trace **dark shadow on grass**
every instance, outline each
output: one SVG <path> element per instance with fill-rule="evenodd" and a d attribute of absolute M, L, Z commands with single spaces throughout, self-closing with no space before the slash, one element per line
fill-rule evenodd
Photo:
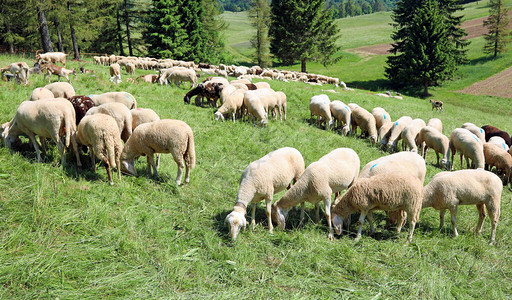
<path fill-rule="evenodd" d="M 491 55 L 486 55 L 488 56 L 484 56 L 473 59 L 468 62 L 468 64 L 473 66 L 476 65 L 480 64 L 484 64 L 488 62 L 498 58 L 498 57 L 495 58 Z"/>
<path fill-rule="evenodd" d="M 377 92 L 377 91 L 390 90 L 392 87 L 387 79 L 378 79 L 376 80 L 360 81 L 356 81 L 346 82 L 347 86 L 351 88 L 361 89 L 366 90 Z"/>

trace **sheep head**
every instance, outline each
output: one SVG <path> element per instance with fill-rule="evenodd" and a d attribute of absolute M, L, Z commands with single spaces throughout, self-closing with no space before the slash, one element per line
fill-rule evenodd
<path fill-rule="evenodd" d="M 235 240 L 240 231 L 241 226 L 245 229 L 247 222 L 245 217 L 243 213 L 236 211 L 232 211 L 231 213 L 227 215 L 225 221 L 226 225 L 230 227 L 230 236 L 231 236 L 233 240 Z"/>
<path fill-rule="evenodd" d="M 337 235 L 341 235 L 342 233 L 343 221 L 343 217 L 337 214 L 333 213 L 332 213 L 331 217 L 332 223 L 334 230 Z"/>
<path fill-rule="evenodd" d="M 215 121 L 218 121 L 220 118 L 223 122 L 225 119 L 223 115 L 220 111 L 216 111 L 218 112 L 215 112 L 214 117 L 215 115 Z"/>
<path fill-rule="evenodd" d="M 288 213 L 289 210 L 280 208 L 280 207 L 272 205 L 272 212 L 271 214 L 272 220 L 278 224 L 280 229 L 283 230 L 285 229 L 285 224 Z"/>
<path fill-rule="evenodd" d="M 130 162 L 126 160 L 123 160 L 121 163 L 121 172 L 122 172 L 129 175 L 137 176 L 137 172 L 135 168 L 134 167 L 134 161 Z"/>

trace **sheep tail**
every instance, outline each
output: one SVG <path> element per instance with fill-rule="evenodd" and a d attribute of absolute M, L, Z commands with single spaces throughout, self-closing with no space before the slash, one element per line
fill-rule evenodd
<path fill-rule="evenodd" d="M 75 134 L 76 130 L 76 126 L 74 118 L 70 118 L 72 114 L 68 113 L 66 114 L 65 112 L 64 116 L 65 136 L 65 147 L 68 148 L 69 148 L 72 134 Z"/>
<path fill-rule="evenodd" d="M 191 131 L 188 135 L 188 139 L 186 153 L 185 151 L 184 156 L 185 162 L 188 168 L 193 169 L 195 166 L 196 159 L 195 154 L 195 147 L 193 134 Z"/>
<path fill-rule="evenodd" d="M 102 139 L 105 144 L 103 146 L 105 150 L 106 147 L 107 157 L 108 161 L 110 165 L 110 167 L 115 168 L 113 167 L 118 167 L 116 161 L 116 153 L 115 149 L 116 143 L 115 139 L 110 135 L 104 133 L 103 135 L 103 139 Z"/>

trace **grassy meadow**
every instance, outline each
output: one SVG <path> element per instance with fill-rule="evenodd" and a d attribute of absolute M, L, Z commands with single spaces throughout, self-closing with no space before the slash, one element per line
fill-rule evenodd
<path fill-rule="evenodd" d="M 291 212 L 284 232 L 276 228 L 273 234 L 268 233 L 263 203 L 258 204 L 256 229 L 242 231 L 235 242 L 230 241 L 224 219 L 234 205 L 241 173 L 249 163 L 278 148 L 288 146 L 298 148 L 308 165 L 335 148 L 348 147 L 357 151 L 362 165 L 386 154 L 361 139 L 323 130 L 309 123 L 308 103 L 311 96 L 323 93 L 347 103 L 356 103 L 369 110 L 378 106 L 385 108 L 394 120 L 404 115 L 427 120 L 434 117 L 441 118 L 445 135 L 464 123 L 491 124 L 510 132 L 512 127 L 509 121 L 512 105 L 509 99 L 466 95 L 454 92 L 512 65 L 511 52 L 491 61 L 481 53 L 482 38 L 473 39 L 469 51 L 470 64 L 461 67 L 456 79 L 432 90 L 436 97 L 444 102 L 445 113 L 432 113 L 429 101 L 407 96 L 402 100 L 379 97 L 366 90 L 327 92 L 332 86 L 311 86 L 300 83 L 270 82 L 272 88 L 286 92 L 288 99 L 288 117 L 286 122 L 270 121 L 265 129 L 246 122 L 214 122 L 214 109 L 183 104 L 183 97 L 189 88 L 125 82 L 128 75 L 122 71 L 123 84 L 115 85 L 109 82 L 108 67 L 86 64 L 96 72 L 94 77 L 82 74 L 70 77 L 77 94 L 92 94 L 110 91 L 127 91 L 135 96 L 139 107 L 152 108 L 163 118 L 181 119 L 194 130 L 197 163 L 189 184 L 177 187 L 174 182 L 177 168 L 170 154 L 162 154 L 159 179 L 146 175 L 146 161 L 141 157 L 135 165 L 140 177 L 114 177 L 114 186 L 109 186 L 105 168 L 98 163 L 96 172 L 92 172 L 90 159 L 84 154 L 80 155 L 84 167 L 77 169 L 72 155 L 68 153 L 69 166 L 62 168 L 57 147 L 52 145 L 41 163 L 37 163 L 35 155 L 28 145 L 14 151 L 0 146 L 0 299 L 197 298 L 221 298 L 258 299 L 268 298 L 347 299 L 466 299 L 471 298 L 508 299 L 512 298 L 512 244 L 512 191 L 504 187 L 495 246 L 489 246 L 490 225 L 487 217 L 482 235 L 473 234 L 478 218 L 476 207 L 459 206 L 457 222 L 460 237 L 452 238 L 453 230 L 448 218 L 442 230 L 438 230 L 439 213 L 431 208 L 422 211 L 411 243 L 406 242 L 408 226 L 398 236 L 391 230 L 384 228 L 384 213 L 376 213 L 376 234 L 371 237 L 366 223 L 361 241 L 353 241 L 357 224 L 352 224 L 350 233 L 327 240 L 327 222 L 315 223 L 313 204 L 306 205 L 307 219 L 299 225 L 298 212 Z M 374 90 L 383 89 L 383 56 L 364 58 L 345 52 L 339 64 L 327 68 L 308 62 L 310 71 L 338 76 L 350 86 Z M 42 75 L 34 75 L 27 87 L 0 80 L 0 123 L 7 122 L 12 118 L 19 104 L 27 99 L 34 88 L 46 85 Z M 235 34 L 230 27 L 227 37 L 230 45 L 246 42 L 248 30 L 240 27 Z M 435 155 L 431 150 L 426 159 L 427 169 L 426 183 L 441 170 L 435 164 Z M 0 67 L 19 60 L 32 64 L 31 59 L 0 54 Z M 372 16 L 364 16 L 368 28 L 375 26 L 385 33 L 388 29 L 372 24 Z M 231 12 L 232 21 L 242 26 L 247 20 Z M 347 48 L 363 45 L 365 40 L 353 41 L 346 38 Z M 375 15 L 383 25 L 388 17 L 382 13 Z M 351 22 L 357 27 L 356 17 L 338 22 Z M 81 63 L 70 61 L 68 67 L 78 67 Z M 477 17 L 482 13 L 474 8 L 471 15 Z M 455 159 L 455 169 L 460 169 L 460 160 Z M 136 76 L 152 72 L 137 70 Z M 484 1 L 469 6 L 480 7 Z"/>

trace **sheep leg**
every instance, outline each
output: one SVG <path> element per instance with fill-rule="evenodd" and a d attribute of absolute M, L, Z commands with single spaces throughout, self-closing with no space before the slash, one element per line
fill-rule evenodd
<path fill-rule="evenodd" d="M 331 204 L 331 197 L 330 194 L 328 198 L 327 196 L 324 200 L 324 205 L 325 217 L 326 217 L 329 228 L 329 232 L 328 237 L 330 241 L 334 240 L 333 230 L 332 226 L 331 217 L 331 210 L 330 212 Z"/>
<path fill-rule="evenodd" d="M 254 230 L 256 225 L 255 220 L 256 204 L 257 203 L 253 203 L 252 205 L 251 216 L 251 225 L 253 230 Z"/>
<path fill-rule="evenodd" d="M 154 154 L 147 154 L 147 157 L 148 167 L 151 166 L 154 172 L 153 171 L 154 176 L 158 178 L 159 177 L 156 166 L 154 159 Z M 179 174 L 180 176 L 179 178 L 181 179 L 181 174 Z"/>
<path fill-rule="evenodd" d="M 118 156 L 116 160 L 117 166 L 117 171 L 119 180 L 121 180 L 121 168 L 120 157 Z"/>
<path fill-rule="evenodd" d="M 491 220 L 491 224 L 492 228 L 491 233 L 491 239 L 489 245 L 491 245 L 494 243 L 495 239 L 497 223 L 500 216 L 500 207 L 491 207 L 488 205 L 485 207 L 487 208 L 487 212 Z"/>
<path fill-rule="evenodd" d="M 467 169 L 470 169 L 471 167 L 470 163 L 469 162 L 469 158 L 467 157 L 465 157 Z"/>
<path fill-rule="evenodd" d="M 479 218 L 477 226 L 475 231 L 476 231 L 477 234 L 481 233 L 483 227 L 483 223 L 486 215 L 485 209 L 485 205 L 484 203 L 480 203 L 476 205 L 479 214 Z"/>
<path fill-rule="evenodd" d="M 266 206 L 266 211 L 268 223 L 269 232 L 272 233 L 273 233 L 273 226 L 271 218 L 271 212 L 272 196 L 267 195 L 266 200 L 265 198 Z"/>
<path fill-rule="evenodd" d="M 77 162 L 77 166 L 80 167 L 82 166 L 79 155 L 78 145 L 76 139 L 76 134 L 73 134 L 72 138 L 71 136 L 71 141 L 73 149 L 73 150 L 75 153 L 76 158 Z"/>
<path fill-rule="evenodd" d="M 358 222 L 359 226 L 357 234 L 355 241 L 356 239 L 356 241 L 360 239 L 362 235 L 362 230 L 367 212 L 361 211 L 360 216 Z"/>
<path fill-rule="evenodd" d="M 95 171 L 95 156 L 93 147 L 88 147 L 89 149 L 89 154 L 91 158 L 92 163 L 92 167 L 94 173 Z"/>
<path fill-rule="evenodd" d="M 304 219 L 305 215 L 305 202 L 302 202 L 301 204 L 300 219 L 300 223 L 302 223 Z"/>
<path fill-rule="evenodd" d="M 109 183 L 112 187 L 113 184 L 113 180 L 112 179 L 110 163 L 109 164 L 108 159 L 104 158 L 103 161 L 105 163 L 108 177 L 109 181 Z"/>
<path fill-rule="evenodd" d="M 181 184 L 181 180 L 183 172 L 184 167 L 185 169 L 185 164 L 183 160 L 183 156 L 179 157 L 181 155 L 174 156 L 174 153 L 173 156 L 177 164 L 178 168 L 176 180 L 176 184 L 179 185 Z M 187 174 L 189 174 L 189 170 L 187 167 Z M 187 178 L 185 182 L 189 182 L 187 180 Z M 155 170 L 156 172 L 156 169 Z"/>
<path fill-rule="evenodd" d="M 60 139 L 60 138 L 57 137 L 56 142 L 57 145 L 60 153 L 61 155 L 61 165 L 64 166 L 65 164 L 65 156 L 66 148 Z"/>
<path fill-rule="evenodd" d="M 463 155 L 464 154 L 460 153 L 460 159 L 461 171 L 463 168 Z"/>
<path fill-rule="evenodd" d="M 187 165 L 185 165 L 185 183 L 189 183 L 190 179 L 190 167 Z"/>
<path fill-rule="evenodd" d="M 151 172 L 151 168 L 149 158 L 149 156 L 147 156 L 147 166 L 146 173 L 152 175 Z"/>
<path fill-rule="evenodd" d="M 40 153 L 39 146 L 37 142 L 33 133 L 29 132 L 26 133 L 33 145 L 36 151 L 36 154 L 38 162 L 40 162 L 42 161 Z"/>
<path fill-rule="evenodd" d="M 409 233 L 408 240 L 409 242 L 412 241 L 413 234 L 415 229 L 415 225 L 419 218 L 420 209 L 415 213 L 411 212 L 407 213 L 409 222 Z"/>
<path fill-rule="evenodd" d="M 454 233 L 454 237 L 456 237 L 458 236 L 458 232 L 456 226 L 456 221 L 457 207 L 450 209 L 451 217 L 451 222 L 453 227 Z"/>
<path fill-rule="evenodd" d="M 370 211 L 367 216 L 368 221 L 370 226 L 370 233 L 372 236 L 375 232 L 375 230 L 373 222 L 373 215 L 372 211 Z"/>
<path fill-rule="evenodd" d="M 46 155 L 46 148 L 47 150 L 46 143 L 46 138 L 40 136 L 39 138 L 41 145 L 41 149 L 44 155 L 45 153 Z"/>
<path fill-rule="evenodd" d="M 440 166 L 439 161 L 439 156 L 438 152 L 436 152 L 437 166 Z"/>
<path fill-rule="evenodd" d="M 320 218 L 319 215 L 319 211 L 320 207 L 319 206 L 319 202 L 315 203 L 315 222 L 319 222 Z"/>
<path fill-rule="evenodd" d="M 156 165 L 157 169 L 159 168 L 160 160 L 160 153 L 157 153 L 156 156 Z"/>
<path fill-rule="evenodd" d="M 399 210 L 395 212 L 399 213 L 398 214 L 397 226 L 396 231 L 398 233 L 400 233 L 403 226 L 405 222 L 406 217 L 406 213 L 404 211 L 400 210 Z M 410 219 L 412 217 L 411 215 Z"/>
<path fill-rule="evenodd" d="M 441 230 L 442 229 L 444 225 L 444 221 L 445 211 L 446 211 L 445 209 L 441 209 L 440 212 L 440 221 L 439 230 Z"/>

